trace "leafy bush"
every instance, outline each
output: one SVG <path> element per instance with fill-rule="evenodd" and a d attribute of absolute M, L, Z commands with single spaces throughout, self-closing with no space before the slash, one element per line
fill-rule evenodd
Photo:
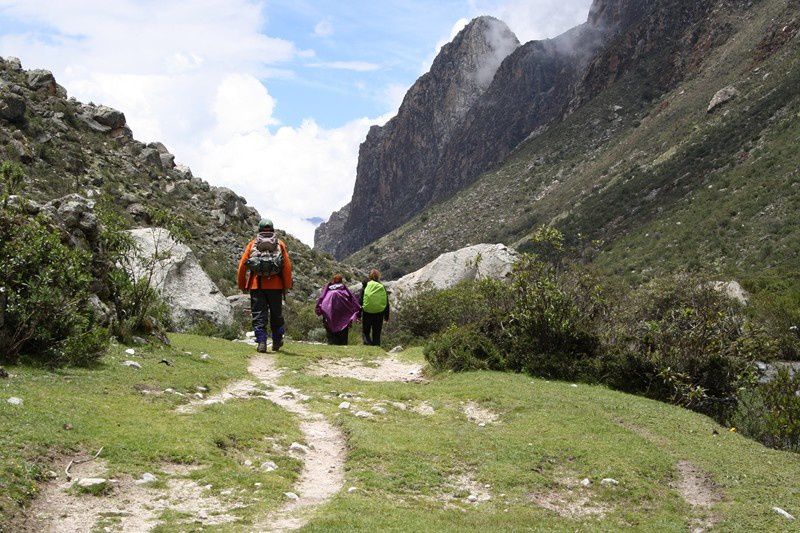
<path fill-rule="evenodd" d="M 763 327 L 748 318 L 743 307 L 700 280 L 684 274 L 654 281 L 633 292 L 616 306 L 611 327 L 607 328 L 604 343 L 608 359 L 606 381 L 616 388 L 684 406 L 719 417 L 735 405 L 738 392 L 755 360 L 774 357 L 775 347 Z"/>
<path fill-rule="evenodd" d="M 424 352 L 426 359 L 434 370 L 442 371 L 501 370 L 505 370 L 507 366 L 501 351 L 490 338 L 483 334 L 477 327 L 468 325 L 462 327 L 452 326 L 442 333 L 435 336 L 426 346 Z"/>
<path fill-rule="evenodd" d="M 306 302 L 292 301 L 291 303 L 284 305 L 284 316 L 286 323 L 286 334 L 291 338 L 297 340 L 311 340 L 318 341 L 318 334 L 313 339 L 311 334 L 314 330 L 322 327 L 322 321 L 315 313 L 315 302 Z"/>
<path fill-rule="evenodd" d="M 736 411 L 729 422 L 744 434 L 752 437 L 771 447 L 795 451 L 800 451 L 800 373 L 791 374 L 784 368 L 779 371 L 773 380 L 742 392 Z"/>
<path fill-rule="evenodd" d="M 0 358 L 6 362 L 17 362 L 21 357 L 51 365 L 75 364 L 88 365 L 99 359 L 105 351 L 108 341 L 107 332 L 96 325 L 88 304 L 91 275 L 91 256 L 86 252 L 72 248 L 61 242 L 60 232 L 41 216 L 32 217 L 16 207 L 9 207 L 4 200 L 0 213 Z"/>

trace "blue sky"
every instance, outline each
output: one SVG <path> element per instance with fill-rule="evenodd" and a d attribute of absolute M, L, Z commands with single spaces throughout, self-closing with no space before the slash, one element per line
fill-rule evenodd
<path fill-rule="evenodd" d="M 486 13 L 505 20 L 522 41 L 551 37 L 585 20 L 591 0 L 380 0 L 191 0 L 0 0 L 0 55 L 20 57 L 25 68 L 48 68 L 69 93 L 80 100 L 106 104 L 124 111 L 137 140 L 164 142 L 180 162 L 214 185 L 230 187 L 267 215 L 310 245 L 314 227 L 307 219 L 326 217 L 349 200 L 355 178 L 358 146 L 371 125 L 384 123 L 395 113 L 405 91 L 427 68 L 437 52 L 471 18 Z"/>

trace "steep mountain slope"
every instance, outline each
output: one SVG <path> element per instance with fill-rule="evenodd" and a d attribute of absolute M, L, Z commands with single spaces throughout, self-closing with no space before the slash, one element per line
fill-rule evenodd
<path fill-rule="evenodd" d="M 714 1 L 685 3 L 654 1 L 642 12 L 640 23 L 617 35 L 590 64 L 570 104 L 573 113 L 524 142 L 501 164 L 454 197 L 433 207 L 350 258 L 354 264 L 377 264 L 395 276 L 418 267 L 442 252 L 478 242 L 499 241 L 525 248 L 527 234 L 539 224 L 553 224 L 607 271 L 644 277 L 681 267 L 702 268 L 748 276 L 770 267 L 796 273 L 799 250 L 800 156 L 795 146 L 800 137 L 800 37 L 800 2 L 765 0 L 757 2 Z M 709 104 L 716 92 L 731 85 L 733 98 L 709 111 Z"/>
<path fill-rule="evenodd" d="M 390 230 L 429 203 L 432 193 L 431 180 L 442 152 L 451 139 L 457 136 L 462 119 L 489 86 L 499 65 L 520 43 L 504 23 L 491 17 L 482 17 L 474 20 L 461 31 L 452 42 L 444 46 L 427 74 L 423 75 L 408 91 L 397 115 L 384 126 L 371 128 L 360 150 L 355 189 L 344 225 L 322 226 L 316 236 L 317 247 L 341 257 L 352 252 Z"/>
<path fill-rule="evenodd" d="M 70 194 L 77 194 L 108 205 L 119 212 L 131 227 L 150 225 L 153 210 L 165 210 L 180 217 L 190 234 L 190 245 L 201 259 L 204 267 L 223 291 L 231 292 L 235 281 L 235 267 L 241 250 L 258 225 L 259 213 L 230 189 L 212 187 L 185 167 L 175 164 L 175 157 L 160 143 L 145 144 L 135 140 L 122 112 L 104 106 L 86 105 L 67 97 L 66 89 L 58 85 L 50 72 L 42 70 L 25 71 L 16 58 L 0 59 L 0 160 L 14 161 L 22 165 L 26 178 L 25 196 L 35 201 L 45 202 Z M 297 295 L 307 296 L 340 266 L 321 254 L 310 249 L 292 236 L 285 235 L 297 268 Z"/>

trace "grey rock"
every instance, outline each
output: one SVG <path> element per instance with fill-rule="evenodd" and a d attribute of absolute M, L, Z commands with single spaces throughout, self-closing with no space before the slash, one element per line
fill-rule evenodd
<path fill-rule="evenodd" d="M 287 499 L 294 501 L 299 500 L 299 496 L 293 492 L 288 492 L 284 493 L 284 495 Z"/>
<path fill-rule="evenodd" d="M 152 483 L 156 481 L 157 481 L 157 477 L 153 474 L 148 472 L 145 472 L 140 479 L 135 481 L 136 484 L 143 484 Z"/>
<path fill-rule="evenodd" d="M 339 404 L 338 408 L 342 410 L 346 410 L 350 409 L 351 406 L 350 402 L 344 401 Z"/>
<path fill-rule="evenodd" d="M 141 369 L 142 367 L 140 363 L 133 361 L 127 360 L 120 363 L 124 366 L 125 366 L 136 369 Z"/>
<path fill-rule="evenodd" d="M 742 288 L 742 286 L 736 281 L 729 281 L 727 282 L 719 281 L 710 283 L 711 288 L 719 292 L 724 294 L 728 297 L 744 306 L 748 305 L 750 294 Z"/>
<path fill-rule="evenodd" d="M 0 119 L 6 120 L 12 123 L 18 124 L 22 122 L 24 118 L 26 108 L 26 104 L 24 98 L 4 88 L 0 90 Z"/>
<path fill-rule="evenodd" d="M 167 153 L 166 154 L 162 153 L 160 156 L 161 163 L 163 168 L 167 169 L 171 169 L 175 167 L 175 155 Z"/>
<path fill-rule="evenodd" d="M 600 481 L 601 485 L 606 486 L 614 486 L 619 485 L 618 481 L 612 478 L 605 478 Z"/>
<path fill-rule="evenodd" d="M 707 112 L 710 113 L 733 99 L 739 95 L 739 91 L 733 86 L 727 86 L 716 93 L 709 103 Z"/>
<path fill-rule="evenodd" d="M 29 88 L 35 91 L 42 91 L 51 96 L 56 96 L 58 93 L 58 86 L 51 71 L 42 69 L 37 69 L 27 72 L 27 83 Z"/>
<path fill-rule="evenodd" d="M 22 399 L 17 397 L 11 397 L 7 399 L 7 403 L 12 404 L 10 405 L 20 406 L 24 403 Z"/>
<path fill-rule="evenodd" d="M 146 164 L 157 167 L 158 169 L 162 169 L 161 155 L 156 149 L 148 147 L 142 150 L 138 156 L 138 160 Z"/>
<path fill-rule="evenodd" d="M 265 461 L 267 462 L 263 462 L 260 466 L 261 470 L 268 472 L 274 471 L 278 469 L 278 467 L 276 463 L 272 461 Z"/>
<path fill-rule="evenodd" d="M 772 508 L 772 510 L 784 518 L 788 520 L 795 520 L 795 517 L 783 509 L 777 506 Z"/>
<path fill-rule="evenodd" d="M 374 415 L 371 415 L 373 414 L 366 411 L 358 411 L 355 413 L 355 417 L 367 419 L 365 418 L 370 418 Z"/>
<path fill-rule="evenodd" d="M 126 120 L 123 113 L 110 107 L 104 105 L 96 106 L 87 105 L 82 107 L 82 111 L 97 123 L 110 129 L 116 129 L 123 128 L 126 124 Z"/>
<path fill-rule="evenodd" d="M 250 310 L 251 305 L 250 302 L 250 296 L 247 294 L 238 294 L 227 297 L 228 301 L 232 308 L 235 313 L 242 315 L 248 313 Z"/>
<path fill-rule="evenodd" d="M 398 345 L 391 349 L 388 353 L 391 354 L 396 354 L 401 352 L 405 349 L 404 348 L 402 345 Z"/>
<path fill-rule="evenodd" d="M 462 281 L 486 279 L 505 279 L 510 275 L 518 258 L 517 252 L 503 244 L 480 244 L 443 254 L 433 261 L 420 269 L 403 277 L 396 281 L 384 283 L 394 299 L 399 302 L 415 295 L 427 288 L 444 289 L 451 287 Z"/>
<path fill-rule="evenodd" d="M 136 243 L 136 251 L 130 259 L 128 266 L 136 279 L 142 279 L 148 275 L 147 263 L 155 257 L 165 255 L 162 259 L 155 262 L 151 284 L 169 304 L 173 321 L 179 330 L 186 330 L 201 321 L 207 321 L 219 325 L 230 325 L 233 321 L 233 312 L 230 304 L 202 268 L 192 250 L 186 245 L 176 242 L 165 228 L 144 228 L 129 231 Z"/>
<path fill-rule="evenodd" d="M 20 59 L 16 57 L 5 57 L 5 62 L 8 68 L 15 71 L 22 71 L 22 65 Z"/>
<path fill-rule="evenodd" d="M 80 478 L 75 484 L 80 488 L 86 490 L 101 490 L 105 488 L 108 484 L 108 480 L 104 478 Z"/>
<path fill-rule="evenodd" d="M 292 452 L 303 454 L 307 454 L 310 450 L 305 446 L 299 443 L 295 442 L 293 442 L 289 447 L 289 451 Z"/>

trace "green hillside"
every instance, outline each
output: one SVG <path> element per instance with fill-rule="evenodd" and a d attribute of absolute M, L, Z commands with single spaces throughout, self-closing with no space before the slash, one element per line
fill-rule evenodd
<path fill-rule="evenodd" d="M 800 40 L 797 2 L 761 0 L 749 9 L 747 17 L 716 11 L 716 24 L 727 29 L 727 40 L 709 51 L 692 74 L 664 95 L 654 93 L 652 81 L 662 67 L 656 57 L 642 62 L 635 70 L 560 122 L 522 144 L 506 161 L 453 198 L 427 210 L 407 224 L 350 257 L 351 264 L 376 263 L 395 276 L 417 268 L 443 251 L 479 242 L 505 242 L 525 250 L 530 232 L 541 224 L 554 225 L 563 231 L 580 258 L 595 261 L 603 272 L 631 276 L 638 281 L 678 269 L 699 269 L 712 274 L 750 278 L 772 270 L 796 278 L 800 240 L 798 212 L 800 201 L 800 93 Z M 708 113 L 708 106 L 716 92 L 733 85 L 739 96 Z"/>

